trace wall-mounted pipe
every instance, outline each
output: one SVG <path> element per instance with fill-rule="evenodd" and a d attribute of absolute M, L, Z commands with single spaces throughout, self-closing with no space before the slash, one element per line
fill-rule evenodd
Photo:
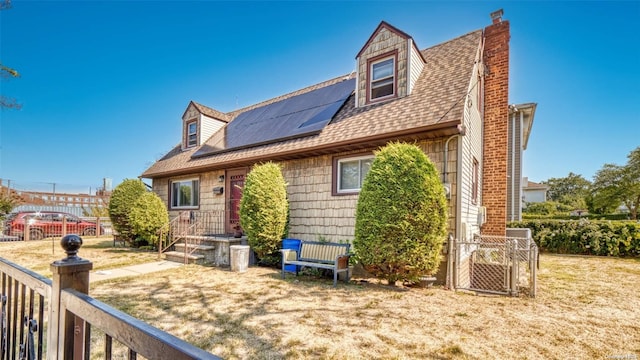
<path fill-rule="evenodd" d="M 444 149 L 444 153 L 443 176 L 443 184 L 449 183 L 447 182 L 447 178 L 448 172 L 447 173 L 448 154 L 448 149 L 449 141 L 459 136 L 464 136 L 466 133 L 466 128 L 463 124 L 458 126 L 459 133 L 451 136 L 445 141 Z"/>

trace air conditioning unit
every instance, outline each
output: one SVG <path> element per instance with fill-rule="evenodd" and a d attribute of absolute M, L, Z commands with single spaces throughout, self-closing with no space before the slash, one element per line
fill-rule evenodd
<path fill-rule="evenodd" d="M 481 226 L 485 224 L 487 219 L 486 208 L 485 206 L 480 206 L 479 208 L 478 206 L 478 211 L 477 215 L 478 217 L 477 221 L 479 226 Z"/>

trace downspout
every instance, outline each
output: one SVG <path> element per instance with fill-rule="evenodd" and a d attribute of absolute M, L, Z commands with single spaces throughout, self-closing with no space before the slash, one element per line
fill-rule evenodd
<path fill-rule="evenodd" d="M 463 144 L 462 138 L 466 133 L 466 128 L 463 126 L 461 130 L 461 134 L 458 138 L 457 164 L 456 199 L 456 235 L 461 241 L 462 237 L 462 203 L 463 173 Z M 460 258 L 456 251 L 456 264 L 459 264 Z M 468 226 L 463 230 L 468 231 Z M 467 234 L 464 234 L 467 241 L 469 240 L 466 237 Z M 457 280 L 457 273 L 456 278 Z"/>
<path fill-rule="evenodd" d="M 447 267 L 445 281 L 445 286 L 449 289 L 454 289 L 455 284 L 453 279 L 457 278 L 453 272 L 454 268 L 451 260 L 453 247 L 452 244 L 454 240 L 454 236 L 450 233 L 448 238 L 447 249 Z M 450 200 L 451 190 L 451 186 L 447 182 L 447 171 L 448 153 L 448 149 L 449 141 L 454 138 L 459 137 L 459 134 L 450 136 L 445 142 L 444 149 L 444 155 L 443 172 L 442 170 L 443 178 L 443 184 L 445 187 L 445 191 L 447 191 L 447 199 Z M 456 232 L 455 239 L 458 240 L 459 224 L 460 220 L 458 217 L 456 220 Z M 456 263 L 458 262 L 457 255 L 456 256 Z"/>
<path fill-rule="evenodd" d="M 443 184 L 448 184 L 447 179 L 447 175 L 448 175 L 447 171 L 448 153 L 448 149 L 449 141 L 459 136 L 459 134 L 456 134 L 451 136 L 445 141 L 444 150 L 444 155 L 443 176 Z"/>
<path fill-rule="evenodd" d="M 519 171 L 520 176 L 518 180 L 519 185 L 517 195 L 518 193 L 517 205 L 518 203 L 518 215 L 516 221 L 522 221 L 522 179 L 523 157 L 523 149 L 524 149 L 523 145 L 524 133 L 523 135 L 524 129 L 523 127 L 524 123 L 524 112 L 520 112 L 520 129 L 519 133 L 521 146 L 518 148 L 520 163 L 520 173 Z"/>
<path fill-rule="evenodd" d="M 448 153 L 448 149 L 449 141 L 455 138 L 460 136 L 464 136 L 466 132 L 466 127 L 463 125 L 458 125 L 458 129 L 459 133 L 451 136 L 445 141 L 444 150 L 444 154 L 443 177 L 443 183 L 447 185 L 447 177 L 448 173 L 447 171 Z"/>
<path fill-rule="evenodd" d="M 451 184 L 447 182 L 447 177 L 448 149 L 449 143 L 452 139 L 456 138 L 460 139 L 460 137 L 465 135 L 466 129 L 463 124 L 458 126 L 459 134 L 451 135 L 445 142 L 444 149 L 443 180 L 443 184 L 448 192 L 447 197 L 449 200 L 451 196 Z M 447 245 L 448 249 L 448 254 L 446 276 L 445 282 L 447 287 L 452 290 L 456 285 L 454 281 L 456 277 L 451 259 L 452 244 L 454 236 L 450 234 Z M 456 229 L 455 240 L 460 239 L 461 217 L 461 180 L 456 182 L 457 189 L 456 208 Z M 457 166 L 458 175 L 461 173 L 462 152 L 460 149 L 461 144 L 458 141 L 457 152 L 458 155 Z"/>

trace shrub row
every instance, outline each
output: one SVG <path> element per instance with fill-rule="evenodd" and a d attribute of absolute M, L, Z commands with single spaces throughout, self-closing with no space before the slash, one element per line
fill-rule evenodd
<path fill-rule="evenodd" d="M 524 220 L 540 220 L 545 219 L 568 220 L 578 220 L 582 219 L 597 220 L 629 220 L 630 216 L 628 213 L 604 214 L 590 214 L 578 216 L 572 216 L 567 213 L 545 214 L 537 214 L 523 213 L 522 216 Z"/>
<path fill-rule="evenodd" d="M 526 220 L 519 222 L 512 222 L 508 224 L 509 227 L 526 228 L 531 228 L 533 238 L 541 251 L 565 254 L 576 254 L 610 256 L 623 256 L 640 257 L 640 223 L 627 221 L 605 221 L 581 219 L 583 220 Z"/>

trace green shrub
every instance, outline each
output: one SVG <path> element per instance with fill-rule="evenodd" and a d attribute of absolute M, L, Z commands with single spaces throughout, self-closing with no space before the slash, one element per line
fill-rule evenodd
<path fill-rule="evenodd" d="M 378 278 L 387 279 L 391 285 L 400 280 L 417 282 L 421 276 L 435 273 L 440 265 L 441 248 L 446 237 L 447 217 L 447 205 L 444 188 L 440 181 L 437 169 L 425 154 L 415 145 L 399 143 L 392 143 L 378 151 L 361 189 L 356 210 L 355 237 L 353 242 L 356 259 L 368 271 Z"/>
<path fill-rule="evenodd" d="M 557 202 L 549 201 L 544 202 L 536 203 L 527 203 L 526 208 L 523 209 L 523 213 L 527 214 L 548 215 L 560 214 L 564 213 L 568 215 L 572 208 L 564 204 Z"/>
<path fill-rule="evenodd" d="M 145 184 L 140 179 L 126 179 L 114 189 L 109 202 L 109 216 L 111 220 L 113 228 L 116 230 L 121 238 L 129 242 L 134 240 L 136 235 L 133 231 L 129 222 L 129 214 L 137 199 L 143 194 L 147 192 Z"/>
<path fill-rule="evenodd" d="M 10 194 L 6 194 L 2 191 L 0 191 L 0 220 L 4 219 L 6 215 L 12 211 L 14 207 L 18 206 L 22 202 L 19 196 L 12 192 Z"/>
<path fill-rule="evenodd" d="M 269 162 L 254 167 L 247 176 L 240 205 L 240 223 L 247 236 L 249 245 L 259 258 L 264 258 L 277 250 L 280 243 L 286 235 L 288 212 L 288 203 L 286 191 L 286 184 L 279 165 Z"/>
<path fill-rule="evenodd" d="M 145 192 L 136 200 L 129 213 L 129 223 L 134 234 L 143 239 L 149 244 L 157 245 L 158 238 L 158 231 L 164 226 L 168 225 L 169 221 L 168 212 L 164 203 L 157 194 L 150 192 Z"/>
<path fill-rule="evenodd" d="M 573 216 L 568 213 L 544 214 L 537 214 L 523 213 L 522 216 L 523 220 L 545 219 L 566 220 L 578 220 L 582 219 L 597 220 L 629 220 L 630 216 L 628 213 L 600 214 L 588 214 L 577 216 Z"/>
<path fill-rule="evenodd" d="M 509 223 L 508 227 L 530 228 L 535 242 L 542 251 L 565 254 L 576 254 L 610 256 L 631 256 L 636 257 L 640 256 L 640 223 L 628 221 L 605 221 L 581 219 L 582 220 L 530 220 Z"/>

